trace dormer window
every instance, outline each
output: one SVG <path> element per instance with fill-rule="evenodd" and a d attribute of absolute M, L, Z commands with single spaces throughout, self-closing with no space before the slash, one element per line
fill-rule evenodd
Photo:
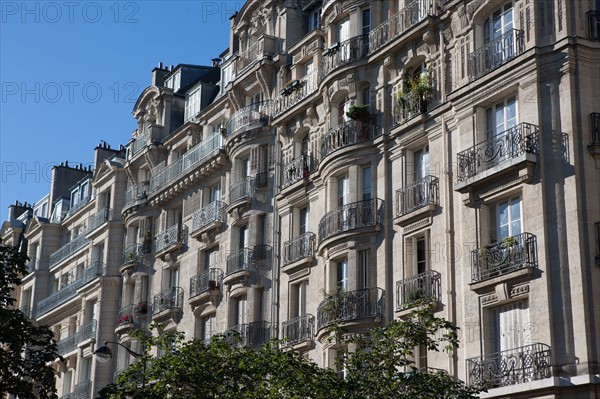
<path fill-rule="evenodd" d="M 179 90 L 181 85 L 181 71 L 178 71 L 174 73 L 165 81 L 165 87 L 169 88 L 174 90 L 175 92 Z"/>
<path fill-rule="evenodd" d="M 201 91 L 202 85 L 188 92 L 186 96 L 184 117 L 186 122 L 190 120 L 200 112 L 201 104 L 201 95 L 202 89 Z"/>

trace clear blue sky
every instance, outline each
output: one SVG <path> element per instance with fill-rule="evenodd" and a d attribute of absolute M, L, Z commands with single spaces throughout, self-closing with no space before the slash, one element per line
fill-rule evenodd
<path fill-rule="evenodd" d="M 68 160 L 70 164 L 90 164 L 93 160 L 93 148 L 103 139 L 114 148 L 128 141 L 136 124 L 131 112 L 137 97 L 151 83 L 151 70 L 161 61 L 168 66 L 182 63 L 208 65 L 229 45 L 229 18 L 245 1 L 159 1 L 153 0 L 131 1 L 14 1 L 0 0 L 0 166 L 0 221 L 6 221 L 8 206 L 16 200 L 34 203 L 48 192 L 52 165 Z"/>

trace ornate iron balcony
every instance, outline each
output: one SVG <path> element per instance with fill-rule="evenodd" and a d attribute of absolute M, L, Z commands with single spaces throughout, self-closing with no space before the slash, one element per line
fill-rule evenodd
<path fill-rule="evenodd" d="M 316 160 L 314 157 L 306 155 L 302 155 L 289 163 L 284 166 L 282 170 L 283 175 L 282 178 L 282 189 L 287 187 L 293 184 L 298 181 L 309 178 L 310 174 L 316 170 L 317 164 Z"/>
<path fill-rule="evenodd" d="M 458 181 L 463 181 L 504 162 L 526 153 L 539 154 L 539 132 L 537 126 L 527 123 L 520 123 L 514 127 L 498 134 L 493 137 L 457 154 L 458 172 Z"/>
<path fill-rule="evenodd" d="M 395 127 L 426 112 L 432 99 L 432 95 L 433 87 L 430 92 L 422 95 L 415 91 L 410 92 L 398 98 L 394 105 L 393 116 L 393 125 Z"/>
<path fill-rule="evenodd" d="M 471 252 L 472 280 L 474 282 L 481 281 L 509 273 L 522 268 L 531 267 L 537 267 L 538 263 L 537 254 L 537 237 L 529 233 L 523 233 L 516 236 L 506 238 L 501 242 L 491 244 Z"/>
<path fill-rule="evenodd" d="M 76 349 L 79 344 L 96 336 L 97 324 L 97 320 L 91 320 L 86 323 L 80 326 L 79 330 L 73 335 L 60 340 L 57 344 L 57 351 L 60 356 L 64 355 Z"/>
<path fill-rule="evenodd" d="M 307 232 L 286 242 L 283 244 L 284 256 L 284 266 L 308 257 L 314 256 L 315 249 L 316 235 L 311 232 Z"/>
<path fill-rule="evenodd" d="M 429 205 L 437 205 L 439 202 L 439 178 L 429 175 L 428 175 L 396 191 L 396 216 L 402 216 L 422 207 Z"/>
<path fill-rule="evenodd" d="M 589 34 L 590 40 L 596 41 L 600 40 L 600 10 L 592 10 L 587 12 L 589 24 Z"/>
<path fill-rule="evenodd" d="M 369 55 L 369 35 L 360 35 L 341 42 L 336 43 L 324 51 L 322 60 L 319 68 L 321 78 L 325 77 L 334 70 L 345 65 L 364 59 Z"/>
<path fill-rule="evenodd" d="M 353 291 L 347 291 L 341 290 L 322 301 L 318 307 L 317 322 L 317 328 L 318 330 L 331 324 L 338 321 L 346 322 L 369 317 L 383 316 L 384 312 L 384 290 L 380 288 L 369 288 Z"/>
<path fill-rule="evenodd" d="M 468 55 L 468 64 L 467 62 L 469 80 L 473 80 L 504 64 L 517 56 L 524 51 L 524 36 L 522 30 L 511 29 L 505 33 Z"/>
<path fill-rule="evenodd" d="M 204 293 L 212 291 L 216 291 L 220 289 L 222 285 L 223 275 L 223 270 L 216 268 L 212 268 L 190 279 L 190 293 L 189 297 L 190 299 Z"/>
<path fill-rule="evenodd" d="M 240 271 L 249 271 L 251 266 L 254 259 L 254 251 L 249 248 L 244 248 L 239 250 L 228 255 L 226 261 L 227 267 L 226 276 Z"/>
<path fill-rule="evenodd" d="M 252 347 L 259 346 L 269 341 L 270 337 L 270 323 L 264 321 L 252 322 L 254 323 L 236 325 L 228 329 L 225 333 L 227 342 L 233 345 Z"/>
<path fill-rule="evenodd" d="M 172 287 L 158 294 L 154 295 L 153 300 L 153 315 L 156 315 L 166 310 L 175 310 L 177 309 L 182 310 L 183 306 L 183 302 L 184 292 L 183 288 L 179 287 Z"/>
<path fill-rule="evenodd" d="M 551 377 L 551 348 L 547 345 L 540 343 L 533 344 L 484 356 L 467 359 L 466 364 L 468 380 L 469 385 L 487 383 L 489 387 L 500 387 L 513 385 Z"/>
<path fill-rule="evenodd" d="M 249 176 L 231 184 L 229 191 L 229 197 L 230 205 L 238 201 L 246 199 L 251 199 L 254 193 L 254 177 Z"/>
<path fill-rule="evenodd" d="M 128 186 L 125 192 L 125 207 L 129 206 L 139 201 L 142 201 L 148 198 L 149 189 L 150 185 L 149 181 L 145 181 L 140 183 Z"/>
<path fill-rule="evenodd" d="M 375 198 L 369 200 L 356 202 L 345 205 L 327 213 L 323 216 L 319 224 L 319 242 L 341 233 L 367 227 L 372 227 L 381 225 L 382 221 L 382 211 L 384 203 L 381 199 Z"/>
<path fill-rule="evenodd" d="M 140 302 L 135 304 L 134 304 L 123 307 L 119 309 L 118 319 L 117 322 L 117 326 L 125 325 L 131 323 L 136 323 L 137 326 L 144 320 L 149 312 L 149 306 L 148 302 Z"/>
<path fill-rule="evenodd" d="M 401 310 L 412 307 L 421 300 L 430 301 L 440 301 L 441 297 L 441 276 L 438 272 L 430 270 L 419 274 L 413 277 L 398 281 L 396 284 L 396 309 Z"/>
<path fill-rule="evenodd" d="M 377 50 L 401 35 L 413 26 L 426 19 L 428 15 L 436 15 L 435 0 L 415 0 L 408 4 L 386 21 L 373 29 L 369 34 L 369 49 L 371 53 Z"/>
<path fill-rule="evenodd" d="M 89 203 L 91 196 L 88 195 L 88 196 L 79 200 L 76 204 L 71 206 L 67 212 L 66 217 L 67 218 L 71 216 L 77 212 L 79 210 Z"/>
<path fill-rule="evenodd" d="M 138 153 L 142 150 L 147 147 L 148 144 L 150 144 L 151 140 L 150 130 L 146 130 L 146 132 L 140 135 L 136 138 L 134 140 L 132 144 L 132 156 L 136 155 Z"/>
<path fill-rule="evenodd" d="M 111 208 L 104 208 L 94 214 L 88 218 L 87 227 L 84 234 L 88 234 L 101 226 L 105 223 L 108 222 L 111 216 L 112 212 Z"/>
<path fill-rule="evenodd" d="M 282 338 L 286 340 L 291 344 L 296 344 L 305 341 L 313 339 L 315 332 L 315 317 L 309 313 L 305 315 L 301 316 L 282 323 Z"/>
<path fill-rule="evenodd" d="M 155 236 L 155 252 L 157 253 L 169 248 L 174 245 L 178 245 L 183 244 L 185 237 L 186 230 L 185 226 L 180 226 L 179 224 L 175 224 Z"/>
<path fill-rule="evenodd" d="M 316 70 L 311 73 L 293 82 L 290 88 L 286 87 L 278 97 L 276 97 L 273 103 L 273 116 L 275 117 L 290 109 L 304 99 L 316 92 L 319 82 L 319 72 Z"/>
<path fill-rule="evenodd" d="M 68 258 L 76 252 L 85 247 L 90 243 L 85 236 L 85 234 L 80 234 L 69 242 L 56 251 L 50 255 L 49 260 L 50 264 L 50 268 L 62 261 Z"/>
<path fill-rule="evenodd" d="M 142 244 L 134 243 L 129 243 L 131 244 L 127 244 L 124 250 L 123 255 L 123 263 L 133 262 L 138 261 L 142 253 Z"/>
<path fill-rule="evenodd" d="M 226 209 L 227 205 L 221 201 L 215 201 L 195 212 L 192 216 L 192 234 L 197 231 L 201 229 L 214 222 L 225 223 L 226 221 Z"/>
<path fill-rule="evenodd" d="M 276 45 L 276 38 L 264 34 L 244 51 L 239 54 L 236 60 L 236 69 L 239 76 L 246 69 L 255 63 L 265 58 L 268 58 L 273 56 L 277 50 Z"/>
<path fill-rule="evenodd" d="M 269 100 L 255 103 L 242 108 L 232 115 L 227 124 L 227 133 L 229 140 L 238 133 L 251 129 L 263 126 L 268 125 L 270 121 L 272 113 L 272 102 Z"/>
<path fill-rule="evenodd" d="M 321 136 L 320 144 L 321 148 L 321 160 L 323 160 L 326 156 L 339 149 L 370 140 L 375 137 L 375 126 L 369 122 L 359 122 L 352 120 L 345 122 L 342 124 L 330 129 Z"/>

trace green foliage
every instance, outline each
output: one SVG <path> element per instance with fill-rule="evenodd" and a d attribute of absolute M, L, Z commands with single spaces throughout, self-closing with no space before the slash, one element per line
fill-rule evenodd
<path fill-rule="evenodd" d="M 54 371 L 49 363 L 58 358 L 56 342 L 53 338 L 53 333 L 45 326 L 36 326 L 18 309 L 11 308 L 15 305 L 14 292 L 16 287 L 22 285 L 22 277 L 28 273 L 26 265 L 27 258 L 19 252 L 16 247 L 8 247 L 0 242 L 0 396 L 10 394 L 23 398 L 57 398 L 56 392 Z"/>
<path fill-rule="evenodd" d="M 429 75 L 429 70 L 421 74 L 417 77 L 412 77 L 412 68 L 410 68 L 403 74 L 402 88 L 398 94 L 398 103 L 400 106 L 404 106 L 409 102 L 409 97 L 416 96 L 425 106 L 429 101 L 429 95 L 432 91 Z"/>
<path fill-rule="evenodd" d="M 368 110 L 367 105 L 352 105 L 346 113 L 347 117 L 353 120 L 355 120 L 361 122 L 368 122 L 370 118 L 370 113 Z"/>

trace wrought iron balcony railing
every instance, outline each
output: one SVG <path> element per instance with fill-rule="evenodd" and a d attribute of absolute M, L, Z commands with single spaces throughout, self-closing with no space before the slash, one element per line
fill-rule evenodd
<path fill-rule="evenodd" d="M 154 295 L 153 300 L 153 315 L 156 315 L 166 310 L 174 310 L 178 309 L 182 311 L 183 307 L 184 290 L 180 287 L 172 287 L 158 294 Z"/>
<path fill-rule="evenodd" d="M 273 106 L 271 100 L 264 101 L 255 103 L 242 108 L 234 113 L 229 120 L 227 124 L 227 132 L 228 138 L 231 138 L 240 132 L 269 124 L 271 118 Z"/>
<path fill-rule="evenodd" d="M 316 92 L 319 82 L 319 72 L 316 70 L 309 74 L 293 82 L 288 86 L 285 87 L 280 94 L 273 102 L 273 116 L 275 117 L 290 109 L 304 99 Z"/>
<path fill-rule="evenodd" d="M 88 240 L 85 236 L 85 234 L 80 234 L 69 242 L 56 251 L 50 255 L 49 260 L 50 264 L 50 268 L 62 261 L 68 258 L 76 252 L 85 247 L 89 244 Z"/>
<path fill-rule="evenodd" d="M 373 139 L 375 136 L 375 125 L 369 122 L 359 122 L 352 120 L 345 122 L 342 124 L 330 129 L 322 135 L 320 140 L 321 152 L 321 160 L 323 160 L 326 156 L 339 149 L 364 142 Z"/>
<path fill-rule="evenodd" d="M 87 224 L 87 228 L 86 228 L 84 233 L 87 234 L 95 230 L 110 220 L 112 212 L 111 208 L 105 208 L 100 210 L 88 218 Z"/>
<path fill-rule="evenodd" d="M 248 176 L 236 182 L 232 183 L 229 189 L 229 197 L 230 205 L 238 201 L 252 198 L 254 191 L 254 177 Z"/>
<path fill-rule="evenodd" d="M 320 329 L 338 321 L 346 322 L 364 318 L 380 316 L 384 316 L 384 290 L 380 288 L 368 288 L 364 289 L 352 291 L 339 290 L 334 294 L 322 301 L 318 307 L 317 320 L 317 329 Z"/>
<path fill-rule="evenodd" d="M 364 59 L 369 55 L 369 35 L 360 35 L 341 42 L 336 43 L 324 51 L 322 60 L 319 68 L 321 78 L 325 77 L 334 70 L 345 65 Z"/>
<path fill-rule="evenodd" d="M 594 145 L 600 145 L 600 113 L 591 113 L 590 116 L 590 134 L 591 144 Z"/>
<path fill-rule="evenodd" d="M 315 317 L 309 313 L 305 315 L 301 316 L 282 323 L 282 338 L 286 340 L 291 344 L 296 344 L 305 341 L 313 339 L 315 332 Z"/>
<path fill-rule="evenodd" d="M 249 248 L 244 248 L 239 250 L 228 255 L 226 261 L 227 266 L 226 275 L 228 275 L 242 271 L 249 271 L 253 262 L 254 258 L 254 251 Z"/>
<path fill-rule="evenodd" d="M 369 34 L 369 52 L 374 52 L 401 35 L 413 26 L 426 19 L 428 15 L 435 15 L 436 11 L 436 0 L 416 0 L 409 3 L 398 12 L 381 24 L 373 29 Z"/>
<path fill-rule="evenodd" d="M 293 184 L 298 181 L 309 178 L 310 174 L 316 170 L 317 164 L 316 160 L 314 157 L 307 155 L 302 155 L 295 159 L 284 166 L 282 170 L 283 175 L 282 178 L 282 188 L 285 188 Z"/>
<path fill-rule="evenodd" d="M 80 199 L 75 205 L 71 204 L 71 206 L 67 212 L 66 217 L 68 217 L 74 214 L 79 210 L 89 203 L 91 196 L 87 196 L 87 197 Z"/>
<path fill-rule="evenodd" d="M 244 51 L 238 54 L 236 61 L 236 70 L 238 75 L 244 72 L 245 69 L 257 62 L 265 58 L 272 57 L 275 53 L 277 49 L 276 46 L 276 38 L 266 35 L 262 35 Z"/>
<path fill-rule="evenodd" d="M 125 192 L 125 205 L 128 206 L 139 201 L 143 201 L 143 200 L 147 199 L 149 191 L 149 181 L 145 181 L 140 183 L 128 186 Z"/>
<path fill-rule="evenodd" d="M 457 154 L 458 172 L 458 181 L 463 181 L 504 162 L 526 153 L 539 154 L 539 134 L 537 126 L 527 123 L 521 123 L 499 134 Z"/>
<path fill-rule="evenodd" d="M 468 384 L 471 385 L 486 383 L 488 387 L 500 387 L 513 385 L 551 377 L 551 348 L 547 345 L 540 343 L 533 344 L 484 356 L 467 359 L 466 364 L 468 380 Z"/>
<path fill-rule="evenodd" d="M 314 256 L 316 239 L 316 235 L 311 232 L 307 232 L 286 242 L 283 244 L 284 256 L 283 265 L 288 265 L 308 257 Z"/>
<path fill-rule="evenodd" d="M 193 233 L 201 229 L 214 222 L 226 223 L 226 210 L 227 204 L 221 201 L 215 201 L 211 203 L 195 212 L 192 216 L 192 233 Z"/>
<path fill-rule="evenodd" d="M 36 317 L 39 317 L 45 314 L 63 304 L 77 295 L 77 289 L 100 276 L 104 275 L 105 271 L 105 265 L 101 262 L 93 262 L 91 266 L 83 270 L 82 275 L 70 284 L 62 288 L 39 302 L 38 301 L 36 312 Z"/>
<path fill-rule="evenodd" d="M 413 211 L 428 205 L 437 205 L 439 202 L 439 179 L 434 176 L 428 175 L 396 191 L 396 216 L 403 216 Z"/>
<path fill-rule="evenodd" d="M 131 244 L 127 244 L 124 250 L 123 255 L 123 263 L 133 262 L 138 261 L 143 252 L 142 251 L 142 244 L 134 243 L 129 243 Z"/>
<path fill-rule="evenodd" d="M 441 297 L 441 276 L 439 272 L 429 270 L 412 277 L 396 282 L 396 309 L 399 310 L 409 308 L 422 301 L 440 301 Z"/>
<path fill-rule="evenodd" d="M 160 252 L 174 245 L 182 244 L 184 243 L 186 230 L 185 225 L 175 224 L 155 236 L 155 252 Z"/>
<path fill-rule="evenodd" d="M 428 111 L 431 102 L 433 97 L 433 87 L 428 94 L 421 94 L 415 91 L 410 92 L 398 98 L 394 105 L 393 116 L 393 126 L 395 127 Z"/>
<path fill-rule="evenodd" d="M 190 293 L 189 297 L 190 299 L 199 295 L 207 292 L 216 291 L 220 289 L 222 285 L 223 275 L 223 270 L 216 268 L 212 268 L 190 279 Z"/>
<path fill-rule="evenodd" d="M 92 381 L 90 380 L 91 381 L 87 381 L 77 384 L 75 387 L 73 391 L 70 395 L 69 399 L 90 399 L 91 395 Z"/>
<path fill-rule="evenodd" d="M 270 337 L 270 323 L 263 321 L 259 321 L 246 324 L 242 324 L 236 325 L 228 329 L 225 333 L 227 342 L 228 342 L 232 345 L 252 347 L 259 346 L 269 341 Z"/>
<path fill-rule="evenodd" d="M 216 151 L 223 148 L 223 138 L 220 133 L 216 133 L 201 142 L 182 155 L 178 160 L 158 171 L 150 178 L 150 193 L 157 192 L 166 185 L 170 184 L 176 181 L 184 175 L 209 158 Z"/>
<path fill-rule="evenodd" d="M 118 319 L 117 322 L 117 326 L 125 325 L 131 323 L 135 323 L 139 325 L 145 318 L 149 311 L 149 304 L 146 302 L 139 302 L 139 303 L 128 305 L 119 309 Z"/>
<path fill-rule="evenodd" d="M 587 12 L 589 24 L 589 34 L 590 40 L 596 41 L 600 40 L 600 10 L 591 10 Z"/>
<path fill-rule="evenodd" d="M 384 203 L 381 199 L 376 198 L 368 200 L 361 201 L 348 204 L 326 213 L 322 218 L 319 224 L 319 242 L 338 234 L 352 230 L 381 225 L 382 221 L 382 210 Z"/>
<path fill-rule="evenodd" d="M 537 237 L 529 233 L 523 233 L 518 235 L 506 238 L 501 242 L 491 244 L 471 252 L 472 278 L 473 282 L 481 281 L 509 273 L 522 268 L 531 267 L 537 267 L 538 263 L 537 254 Z"/>
<path fill-rule="evenodd" d="M 57 344 L 57 351 L 60 356 L 64 355 L 76 349 L 79 344 L 96 336 L 97 324 L 97 320 L 91 320 L 86 323 L 80 326 L 79 330 L 73 335 L 60 340 Z"/>
<path fill-rule="evenodd" d="M 513 59 L 524 51 L 524 36 L 522 30 L 511 29 L 473 52 L 469 54 L 467 63 L 469 80 L 473 80 L 487 73 Z"/>
<path fill-rule="evenodd" d="M 146 130 L 146 132 L 140 135 L 136 138 L 134 140 L 132 144 L 132 155 L 135 155 L 145 148 L 146 148 L 149 143 L 150 145 L 151 139 L 151 134 L 150 130 Z"/>

